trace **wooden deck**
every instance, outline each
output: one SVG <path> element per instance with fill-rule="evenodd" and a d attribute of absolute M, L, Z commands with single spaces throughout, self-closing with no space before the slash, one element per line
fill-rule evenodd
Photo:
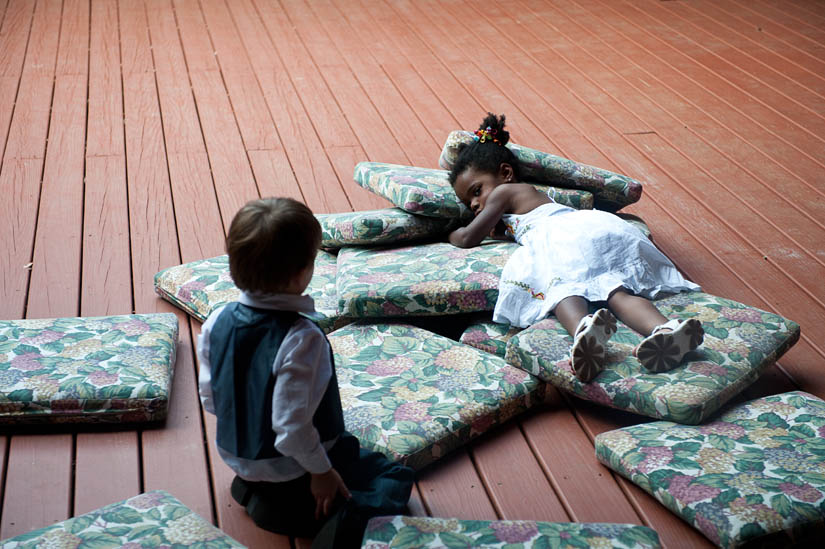
<path fill-rule="evenodd" d="M 193 341 L 200 325 L 155 296 L 151 277 L 162 268 L 223 253 L 224 232 L 235 211 L 248 199 L 272 195 L 297 196 L 318 213 L 371 209 L 388 205 L 351 182 L 354 163 L 367 160 L 433 167 L 449 130 L 475 127 L 486 110 L 507 113 L 514 141 L 633 176 L 647 183 L 642 201 L 626 210 L 646 219 L 660 248 L 706 290 L 784 315 L 802 324 L 802 340 L 746 396 L 802 389 L 825 398 L 825 2 L 814 0 L 518 0 L 498 3 L 461 0 L 0 0 L 0 318 L 32 318 L 162 311 L 177 312 L 182 327 L 170 418 L 161 429 L 0 436 L 1 539 L 146 491 L 163 488 L 250 547 L 308 545 L 258 530 L 229 497 L 230 472 L 213 451 L 214 422 L 199 409 Z M 411 506 L 414 513 L 460 518 L 630 522 L 653 526 L 668 547 L 707 547 L 708 541 L 649 497 L 596 462 L 593 435 L 641 420 L 553 393 L 548 406 L 489 435 L 421 473 Z"/>

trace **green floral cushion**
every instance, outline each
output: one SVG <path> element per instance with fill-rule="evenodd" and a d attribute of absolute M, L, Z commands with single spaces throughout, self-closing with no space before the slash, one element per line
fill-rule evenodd
<path fill-rule="evenodd" d="M 178 329 L 177 317 L 170 313 L 99 317 L 44 319 L 0 321 L 0 424 L 47 423 L 101 423 L 158 421 L 166 418 L 174 366 Z"/>
<path fill-rule="evenodd" d="M 559 523 L 503 520 L 495 521 L 448 519 L 427 517 L 386 516 L 371 518 L 367 525 L 362 545 L 362 549 L 375 549 L 452 548 L 500 548 L 504 549 L 551 548 L 656 548 L 661 547 L 658 534 L 648 527 L 628 524 L 598 523 Z"/>
<path fill-rule="evenodd" d="M 693 427 L 662 421 L 632 426 L 600 434 L 595 441 L 597 458 L 604 464 L 634 482 L 721 547 L 736 547 L 751 541 L 773 547 L 787 547 L 793 542 L 802 544 L 825 540 L 825 401 L 806 393 L 798 391 L 757 399 L 728 409 L 712 422 Z"/>
<path fill-rule="evenodd" d="M 461 335 L 459 339 L 460 342 L 504 358 L 506 350 L 506 346 L 511 337 L 520 332 L 521 328 L 508 326 L 510 325 L 496 323 L 488 318 L 471 322 Z"/>
<path fill-rule="evenodd" d="M 545 385 L 523 371 L 509 366 L 502 359 L 417 327 L 395 323 L 370 324 L 360 321 L 337 330 L 328 335 L 334 354 L 346 428 L 357 437 L 365 448 L 383 453 L 418 470 L 492 427 L 501 423 L 543 400 Z"/>
<path fill-rule="evenodd" d="M 511 143 L 506 145 L 513 151 L 520 163 L 520 169 L 524 178 L 560 186 L 586 190 L 594 193 L 596 207 L 611 211 L 617 210 L 640 199 L 642 191 L 642 184 L 632 178 L 527 147 Z M 473 133 L 468 131 L 453 131 L 448 135 L 439 160 L 439 165 L 447 171 L 452 167 L 457 157 L 459 146 L 463 143 L 470 143 L 473 139 Z"/>
<path fill-rule="evenodd" d="M 448 171 L 373 162 L 361 162 L 355 166 L 354 179 L 359 185 L 387 199 L 399 208 L 412 213 L 432 217 L 439 217 L 467 221 L 472 218 L 472 213 L 458 198 L 449 182 Z M 579 209 L 593 209 L 593 196 L 590 192 L 579 189 L 564 189 L 542 185 L 538 187 L 560 203 Z"/>
<path fill-rule="evenodd" d="M 67 548 L 115 548 L 138 549 L 146 547 L 203 548 L 217 549 L 245 547 L 196 514 L 167 492 L 157 489 L 117 503 L 111 504 L 91 512 L 24 534 L 0 542 L 3 549 Z"/>
<path fill-rule="evenodd" d="M 165 269 L 154 276 L 155 292 L 165 299 L 202 322 L 217 308 L 238 299 L 240 292 L 231 279 L 227 254 L 216 257 L 197 261 Z M 334 254 L 320 250 L 316 258 L 314 274 L 306 292 L 314 299 L 320 326 L 327 332 L 346 323 L 346 319 L 337 314 L 338 302 L 336 286 L 337 258 Z"/>
<path fill-rule="evenodd" d="M 507 241 L 485 241 L 478 247 L 462 249 L 443 242 L 396 248 L 341 248 L 338 257 L 338 273 L 337 277 L 338 309 L 341 314 L 357 318 L 411 315 L 444 315 L 493 309 L 498 295 L 498 282 L 502 268 L 517 244 Z"/>
<path fill-rule="evenodd" d="M 512 337 L 507 345 L 506 361 L 584 399 L 659 419 L 666 419 L 685 424 L 699 424 L 752 382 L 799 339 L 799 326 L 790 320 L 734 301 L 699 292 L 690 292 L 673 295 L 656 301 L 657 308 L 668 318 L 698 318 L 702 322 L 705 332 L 704 344 L 687 356 L 682 365 L 666 373 L 651 373 L 643 369 L 631 351 L 641 341 L 641 336 L 620 323 L 618 331 L 608 343 L 608 367 L 589 383 L 580 383 L 572 372 L 569 354 L 573 339 L 553 316 L 546 319 Z"/>
<path fill-rule="evenodd" d="M 384 209 L 333 214 L 315 214 L 322 228 L 322 237 L 321 248 L 333 250 L 346 246 L 387 244 L 442 237 L 458 226 L 458 219 L 438 218 L 415 215 L 398 208 L 388 208 Z"/>

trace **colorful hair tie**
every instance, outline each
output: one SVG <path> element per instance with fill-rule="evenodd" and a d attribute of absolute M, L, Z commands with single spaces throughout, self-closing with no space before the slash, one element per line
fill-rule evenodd
<path fill-rule="evenodd" d="M 494 136 L 497 134 L 497 130 L 493 129 L 489 126 L 485 129 L 480 129 L 475 131 L 473 139 L 480 143 L 484 143 L 489 140 L 497 144 L 500 144 L 499 140 Z"/>

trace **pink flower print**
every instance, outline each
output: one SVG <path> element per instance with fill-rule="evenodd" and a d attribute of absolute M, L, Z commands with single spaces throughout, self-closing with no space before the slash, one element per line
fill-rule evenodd
<path fill-rule="evenodd" d="M 745 429 L 739 425 L 721 421 L 720 421 L 697 427 L 703 435 L 716 434 L 736 440 L 745 436 Z"/>
<path fill-rule="evenodd" d="M 97 370 L 88 375 L 88 379 L 90 383 L 98 387 L 101 387 L 115 384 L 119 380 L 119 375 L 116 373 L 110 373 L 103 370 Z"/>
<path fill-rule="evenodd" d="M 150 330 L 150 326 L 146 322 L 135 319 L 129 321 L 116 324 L 113 328 L 124 332 L 128 336 L 140 335 Z"/>
<path fill-rule="evenodd" d="M 621 392 L 626 392 L 631 390 L 635 386 L 638 381 L 637 378 L 630 377 L 621 379 L 611 384 L 612 386 L 616 388 Z"/>
<path fill-rule="evenodd" d="M 738 309 L 727 307 L 723 307 L 720 312 L 721 317 L 728 319 L 741 322 L 758 323 L 762 322 L 761 314 L 756 309 Z"/>
<path fill-rule="evenodd" d="M 779 485 L 779 489 L 784 493 L 798 500 L 811 503 L 818 501 L 823 495 L 821 492 L 811 485 L 806 483 L 801 485 L 802 486 L 786 482 Z"/>
<path fill-rule="evenodd" d="M 498 521 L 490 524 L 490 528 L 494 530 L 497 538 L 501 541 L 507 543 L 523 543 L 532 539 L 538 535 L 537 525 L 531 521 Z"/>
<path fill-rule="evenodd" d="M 30 371 L 41 369 L 42 367 L 38 360 L 41 356 L 39 353 L 33 352 L 15 356 L 11 361 L 11 367 L 19 370 Z"/>
<path fill-rule="evenodd" d="M 825 425 L 819 428 L 818 431 L 817 430 L 819 436 L 825 438 Z"/>
<path fill-rule="evenodd" d="M 407 357 L 402 357 L 398 356 L 390 359 L 382 360 L 377 360 L 373 362 L 367 367 L 366 372 L 372 375 L 381 376 L 391 376 L 398 375 L 405 371 L 409 370 L 414 364 L 413 360 Z"/>
<path fill-rule="evenodd" d="M 129 499 L 127 504 L 135 509 L 144 510 L 153 508 L 158 506 L 162 503 L 164 495 L 157 493 L 145 493 Z"/>
<path fill-rule="evenodd" d="M 404 309 L 390 302 L 386 301 L 382 303 L 382 310 L 386 316 L 395 316 L 402 315 L 406 312 Z"/>
<path fill-rule="evenodd" d="M 396 409 L 394 415 L 394 419 L 397 421 L 411 421 L 419 423 L 433 419 L 428 414 L 429 404 L 424 402 L 405 402 Z"/>
<path fill-rule="evenodd" d="M 666 465 L 673 459 L 673 453 L 669 448 L 662 446 L 657 446 L 653 447 L 643 447 L 640 451 L 646 456 L 644 460 L 637 465 L 637 469 L 644 473 L 648 473 Z"/>
<path fill-rule="evenodd" d="M 383 283 L 390 282 L 397 278 L 399 276 L 397 274 L 389 273 L 371 273 L 362 275 L 357 278 L 358 282 L 373 284 L 379 284 Z"/>
<path fill-rule="evenodd" d="M 467 276 L 465 280 L 468 283 L 477 283 L 486 288 L 498 288 L 499 276 L 492 273 L 480 272 L 474 272 Z"/>
<path fill-rule="evenodd" d="M 668 490 L 677 500 L 686 505 L 700 501 L 712 498 L 719 494 L 721 490 L 713 487 L 701 484 L 692 484 L 697 477 L 684 475 L 676 475 L 671 479 Z"/>
<path fill-rule="evenodd" d="M 478 417 L 472 421 L 471 426 L 471 433 L 483 433 L 487 431 L 493 425 L 494 421 L 493 414 L 485 414 L 479 417 Z"/>
<path fill-rule="evenodd" d="M 66 333 L 50 330 L 44 330 L 44 331 L 35 336 L 23 338 L 19 341 L 24 344 L 41 345 L 56 341 L 62 338 Z"/>
<path fill-rule="evenodd" d="M 525 371 L 512 367 L 507 366 L 502 369 L 504 374 L 504 381 L 510 384 L 514 385 L 518 385 L 523 383 L 528 379 L 528 375 Z"/>
<path fill-rule="evenodd" d="M 82 412 L 82 408 L 79 399 L 59 399 L 51 401 L 51 409 L 53 414 L 77 414 Z"/>
<path fill-rule="evenodd" d="M 411 212 L 415 212 L 420 211 L 424 209 L 421 203 L 417 202 L 405 202 L 403 208 L 406 211 Z"/>
<path fill-rule="evenodd" d="M 611 398 L 605 390 L 599 385 L 595 383 L 588 383 L 584 384 L 581 384 L 587 399 L 596 403 L 610 406 L 612 402 Z M 572 366 L 570 366 L 570 370 L 572 373 Z"/>
<path fill-rule="evenodd" d="M 484 290 L 476 290 L 460 293 L 453 293 L 449 294 L 448 299 L 449 304 L 457 308 L 462 311 L 477 311 L 487 309 L 488 302 Z"/>
<path fill-rule="evenodd" d="M 191 281 L 181 286 L 177 293 L 177 297 L 182 300 L 186 301 L 191 299 L 191 292 L 195 290 L 200 290 L 205 288 L 206 284 L 201 281 Z"/>

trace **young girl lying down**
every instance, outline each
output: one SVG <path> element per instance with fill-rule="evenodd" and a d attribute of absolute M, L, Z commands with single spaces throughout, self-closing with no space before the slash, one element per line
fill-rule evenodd
<path fill-rule="evenodd" d="M 699 286 L 683 278 L 669 259 L 656 248 L 641 232 L 613 214 L 596 210 L 578 210 L 558 204 L 531 185 L 519 182 L 518 160 L 506 145 L 510 135 L 504 128 L 505 117 L 488 114 L 475 134 L 475 142 L 462 146 L 449 177 L 457 195 L 473 212 L 475 217 L 470 224 L 451 233 L 449 239 L 454 246 L 476 247 L 486 236 L 504 231 L 520 245 L 503 269 L 493 318 L 494 322 L 526 327 L 553 313 L 574 339 L 571 362 L 576 377 L 583 382 L 591 381 L 605 366 L 605 344 L 616 331 L 616 316 L 632 329 L 647 337 L 633 350 L 641 364 L 652 372 L 667 371 L 679 365 L 685 355 L 702 344 L 704 332 L 699 319 L 667 320 L 649 300 L 661 293 L 700 290 Z M 587 315 L 589 302 L 606 302 L 607 307 Z"/>

